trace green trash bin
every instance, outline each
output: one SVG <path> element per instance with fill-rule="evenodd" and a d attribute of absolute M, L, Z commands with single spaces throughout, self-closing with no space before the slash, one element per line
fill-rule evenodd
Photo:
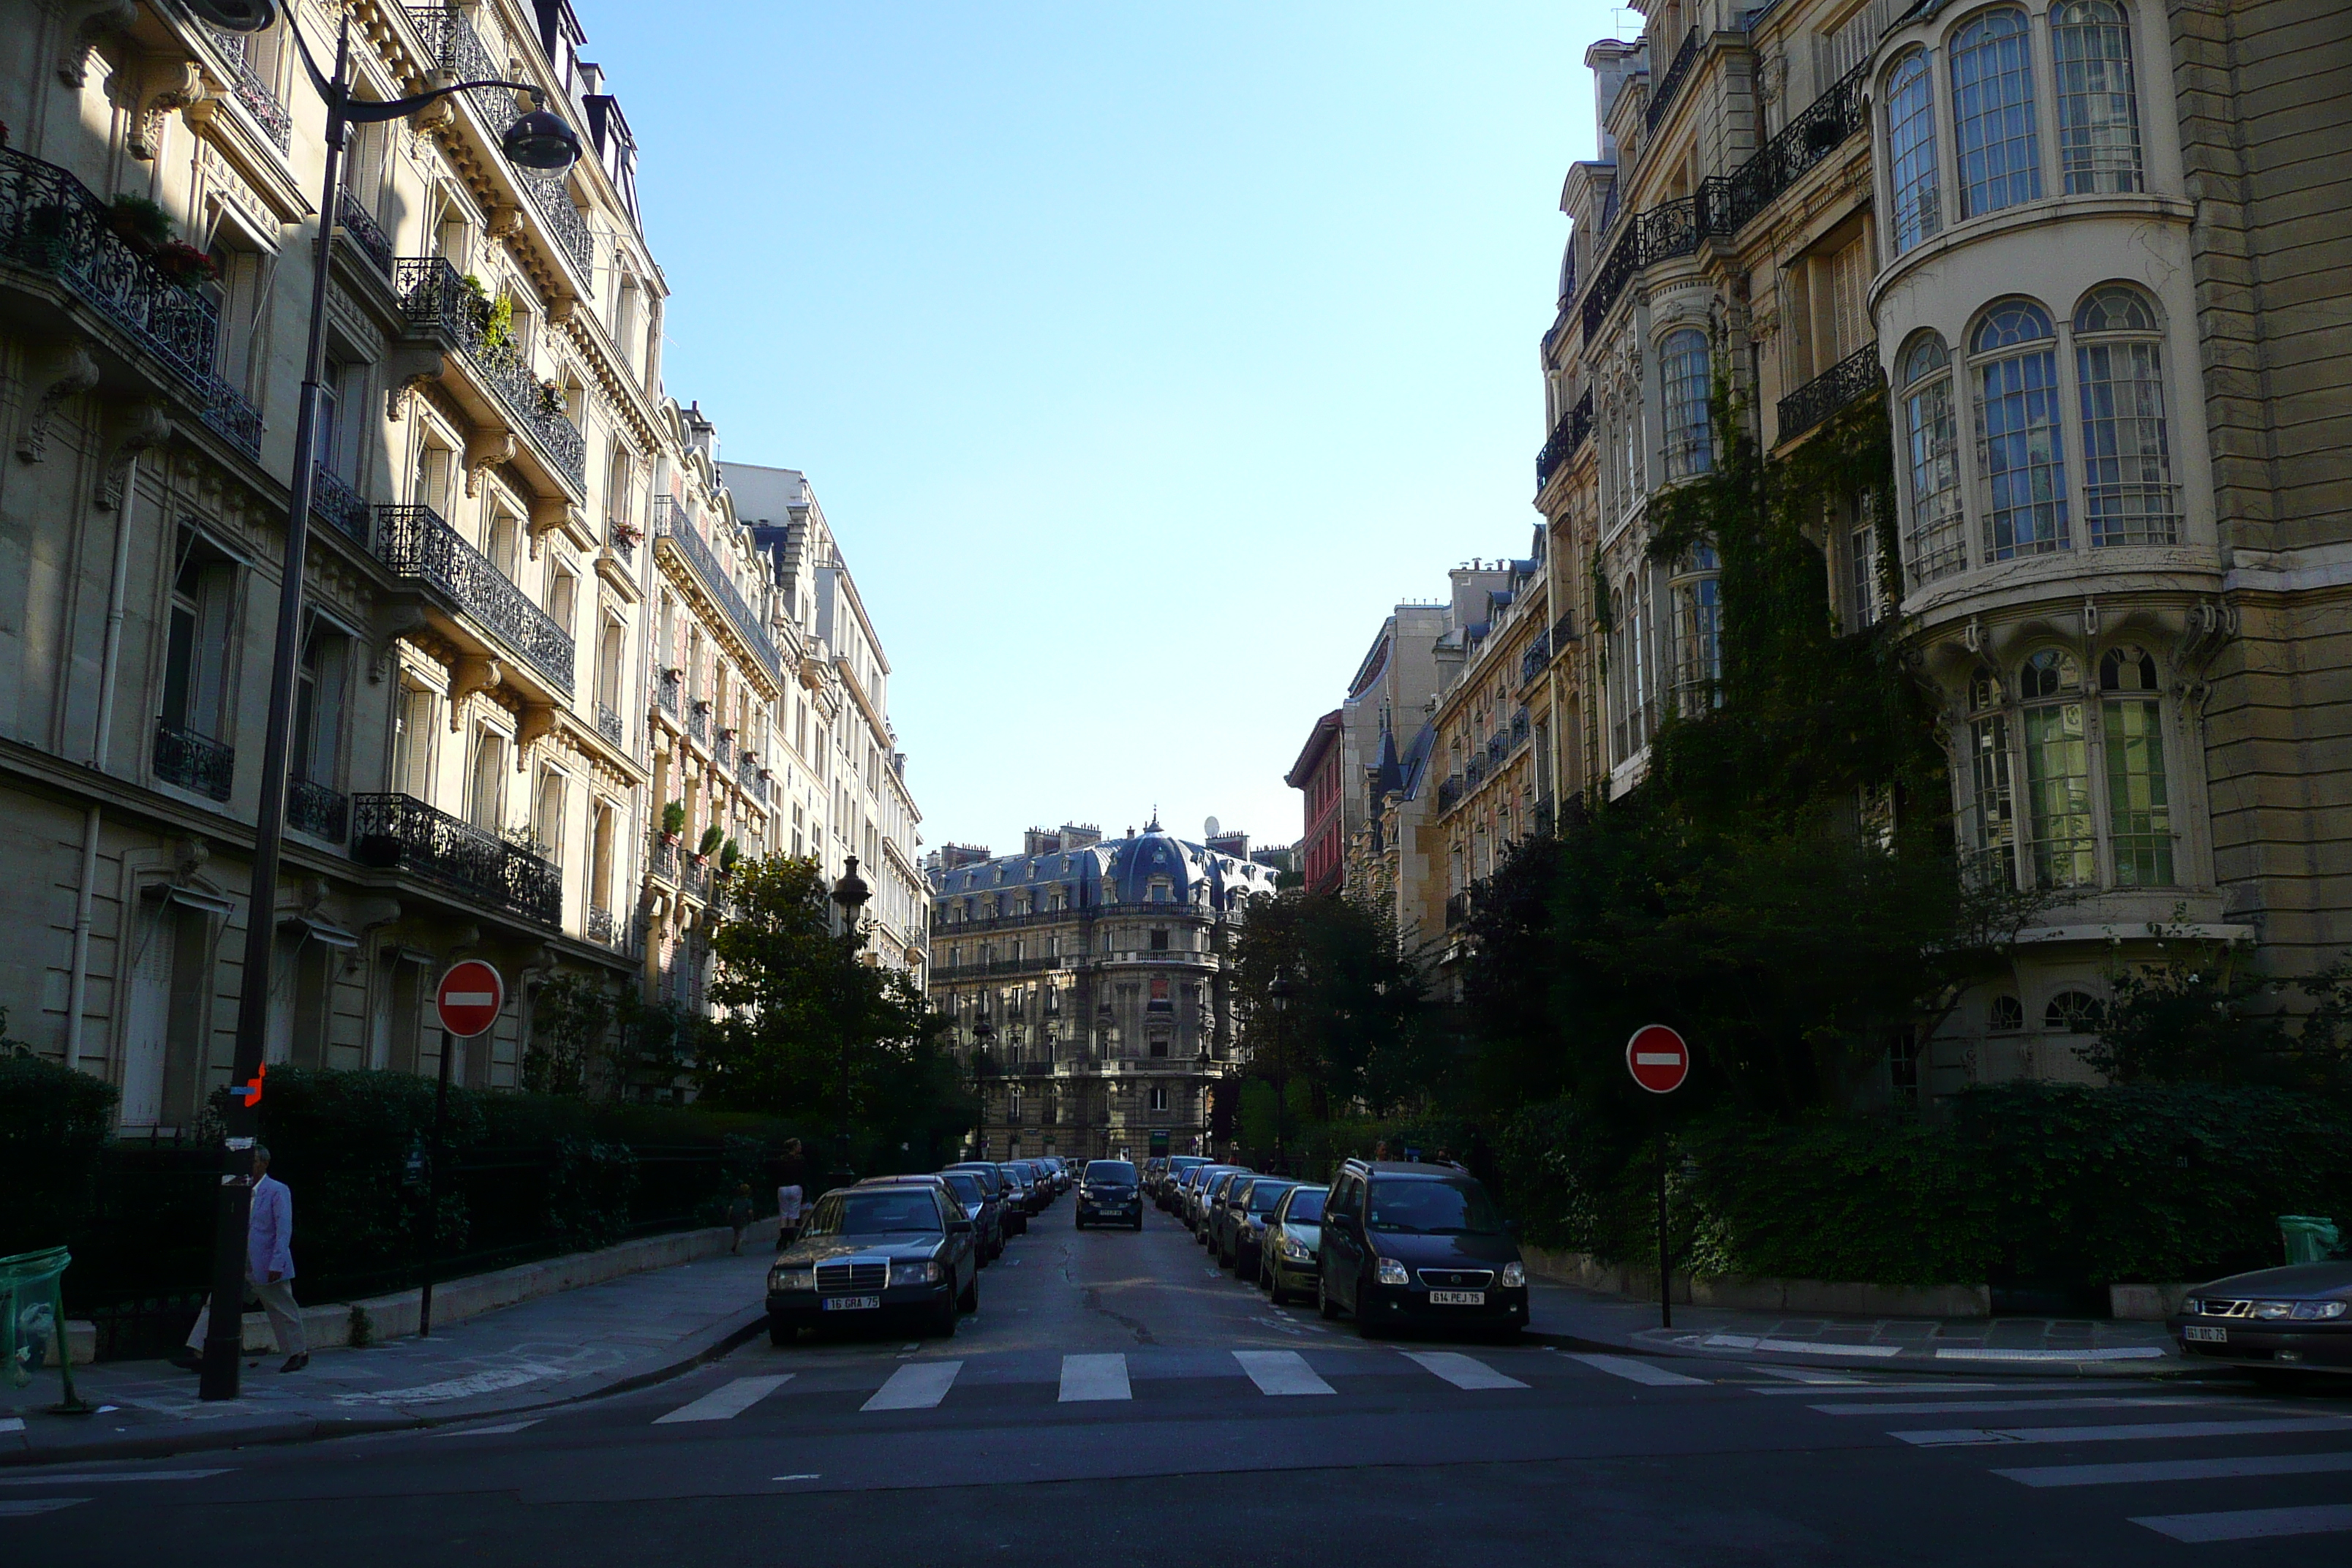
<path fill-rule="evenodd" d="M 66 1323 L 62 1302 L 61 1278 L 71 1260 L 68 1248 L 60 1247 L 0 1258 L 0 1374 L 11 1387 L 23 1388 L 32 1383 L 34 1373 L 55 1345 L 63 1387 L 63 1401 L 52 1409 L 61 1413 L 87 1413 L 91 1408 L 76 1395 L 65 1342 Z"/>
<path fill-rule="evenodd" d="M 2300 1215 L 2283 1215 L 2278 1218 L 2287 1264 L 2322 1262 L 2334 1255 L 2340 1246 L 2339 1232 L 2332 1220 L 2325 1217 Z"/>

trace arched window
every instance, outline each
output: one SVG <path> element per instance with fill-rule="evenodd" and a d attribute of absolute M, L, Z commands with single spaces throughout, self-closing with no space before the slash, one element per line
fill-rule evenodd
<path fill-rule="evenodd" d="M 2039 198 L 2041 188 L 2027 21 L 2023 11 L 2000 8 L 1976 17 L 1956 31 L 1951 47 L 1951 74 L 1962 217 L 1969 217 Z"/>
<path fill-rule="evenodd" d="M 1970 684 L 1970 818 L 1967 842 L 1973 858 L 1975 873 L 1985 886 L 2014 886 L 2016 879 L 2015 825 L 2008 715 L 2002 710 L 2004 695 L 2000 676 L 1982 670 Z"/>
<path fill-rule="evenodd" d="M 2046 889 L 2087 886 L 2096 882 L 2095 831 L 2090 786 L 2086 720 L 2080 664 L 2070 653 L 2045 647 L 2028 658 L 2020 674 L 2032 863 L 2036 885 Z"/>
<path fill-rule="evenodd" d="M 2084 444 L 2086 515 L 2092 545 L 2170 543 L 2179 538 L 2178 510 L 2169 475 L 2168 437 L 2161 374 L 2161 342 L 2155 311 L 2144 297 L 2128 288 L 2111 286 L 2094 290 L 2078 308 L 2074 321 Z"/>
<path fill-rule="evenodd" d="M 1696 714 L 1721 703 L 1721 619 L 1719 559 L 1712 545 L 1695 545 L 1675 578 L 1673 601 L 1675 613 L 1676 706 L 1684 714 Z"/>
<path fill-rule="evenodd" d="M 2053 331 L 2046 312 L 2030 301 L 2011 300 L 1994 307 L 1978 323 L 1971 336 L 1980 478 L 1986 492 L 1987 554 L 1995 561 L 2070 548 L 2062 429 L 2059 418 Z"/>
<path fill-rule="evenodd" d="M 1706 473 L 1711 470 L 1712 456 L 1708 404 L 1710 363 L 1706 334 L 1692 328 L 1670 332 L 1661 344 L 1661 363 L 1665 403 L 1664 458 L 1665 478 L 1671 479 Z"/>
<path fill-rule="evenodd" d="M 2097 1027 L 2101 1008 L 2097 999 L 2084 992 L 2069 990 L 2057 994 L 2046 1005 L 2043 1022 L 2044 1028 L 2055 1032 L 2075 1034 L 2093 1032 Z"/>
<path fill-rule="evenodd" d="M 2109 809 L 2109 832 L 2116 886 L 2169 886 L 2175 881 L 2158 673 L 2154 658 L 2139 647 L 2121 646 L 2108 649 L 2100 659 L 2104 758 Z"/>
<path fill-rule="evenodd" d="M 2050 11 L 2053 59 L 2056 85 L 2061 168 L 2065 194 L 2136 192 L 2144 188 L 2128 25 L 2119 8 L 2105 0 L 2069 0 Z"/>
<path fill-rule="evenodd" d="M 2021 1031 L 2024 1026 L 2024 1014 L 2021 1003 L 2018 997 L 2006 994 L 1994 995 L 1990 1002 L 1988 1015 L 1988 1027 L 1990 1032 L 2001 1033 Z"/>
<path fill-rule="evenodd" d="M 1940 340 L 1929 332 L 1914 339 L 1897 366 L 1903 409 L 1906 463 L 1911 510 L 1906 554 L 1914 584 L 1924 584 L 1964 569 L 1967 560 L 1948 353 Z"/>
<path fill-rule="evenodd" d="M 1924 51 L 1914 50 L 1898 61 L 1889 74 L 1885 92 L 1888 156 L 1894 201 L 1894 240 L 1897 254 L 1913 247 L 1940 231 L 1940 214 L 1932 83 Z"/>

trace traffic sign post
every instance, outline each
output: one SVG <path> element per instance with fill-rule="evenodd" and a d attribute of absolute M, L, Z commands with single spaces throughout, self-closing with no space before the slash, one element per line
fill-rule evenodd
<path fill-rule="evenodd" d="M 1637 1030 L 1627 1043 L 1626 1058 L 1630 1074 L 1643 1089 L 1655 1095 L 1670 1094 L 1687 1079 L 1691 1059 L 1689 1047 L 1679 1033 L 1665 1025 L 1648 1025 Z M 1662 1123 L 1656 1137 L 1655 1172 L 1659 1283 L 1662 1327 L 1672 1327 L 1665 1137 Z"/>
<path fill-rule="evenodd" d="M 446 1106 L 456 1040 L 474 1038 L 490 1030 L 503 1009 L 505 995 L 503 979 L 492 965 L 478 960 L 466 960 L 450 966 L 436 989 L 436 1010 L 443 1031 L 436 1079 L 430 1163 L 426 1173 L 424 1222 L 425 1242 L 421 1270 L 418 1336 L 428 1337 L 430 1332 L 438 1228 L 438 1175 L 444 1160 Z"/>

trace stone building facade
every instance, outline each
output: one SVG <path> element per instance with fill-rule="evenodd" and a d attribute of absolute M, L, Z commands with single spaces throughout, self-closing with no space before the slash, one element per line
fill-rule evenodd
<path fill-rule="evenodd" d="M 1246 1058 L 1246 1020 L 1237 1018 L 1230 988 L 1231 944 L 1255 897 L 1272 894 L 1276 876 L 1266 866 L 1169 835 L 1155 820 L 1142 833 L 1108 841 L 1090 827 L 1031 830 L 1019 857 L 942 857 L 931 878 L 932 1006 L 951 1022 L 956 1052 L 971 1070 L 983 1111 L 975 1148 L 985 1156 L 1144 1157 L 1157 1147 L 1178 1154 L 1202 1152 L 1210 1134 L 1211 1089 Z"/>

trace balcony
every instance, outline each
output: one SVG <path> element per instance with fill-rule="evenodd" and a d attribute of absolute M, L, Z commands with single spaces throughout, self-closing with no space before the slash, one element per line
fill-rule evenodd
<path fill-rule="evenodd" d="M 299 778 L 289 780 L 286 807 L 286 826 L 309 836 L 339 844 L 346 839 L 349 823 L 349 799 L 345 795 L 323 784 Z"/>
<path fill-rule="evenodd" d="M 1552 653 L 1551 634 L 1548 630 L 1538 635 L 1522 655 L 1520 682 L 1523 687 L 1532 683 L 1549 664 Z"/>
<path fill-rule="evenodd" d="M 212 35 L 215 46 L 230 68 L 232 94 L 281 155 L 290 149 L 292 124 L 290 112 L 247 57 L 247 39 L 240 36 L 215 31 Z"/>
<path fill-rule="evenodd" d="M 739 784 L 744 792 L 763 804 L 770 799 L 770 781 L 761 773 L 757 757 L 746 752 L 737 762 L 737 777 Z"/>
<path fill-rule="evenodd" d="M 683 508 L 669 496 L 656 498 L 652 532 L 657 542 L 666 542 L 681 557 L 772 679 L 781 679 L 782 661 L 760 617 L 720 565 L 711 549 Z"/>
<path fill-rule="evenodd" d="M 687 729 L 689 739 L 707 749 L 710 742 L 710 709 L 708 701 L 698 700 L 691 704 L 687 715 Z"/>
<path fill-rule="evenodd" d="M 710 899 L 711 870 L 708 862 L 698 858 L 688 857 L 685 861 L 679 883 L 682 891 L 687 895 L 707 903 Z"/>
<path fill-rule="evenodd" d="M 377 554 L 395 574 L 425 583 L 455 610 L 485 630 L 495 644 L 516 656 L 568 696 L 572 689 L 574 654 L 572 638 L 501 572 L 427 506 L 379 506 Z"/>
<path fill-rule="evenodd" d="M 364 203 L 348 186 L 338 190 L 337 223 L 352 244 L 388 279 L 395 272 L 392 243 Z"/>
<path fill-rule="evenodd" d="M 1440 811 L 1449 810 L 1460 802 L 1466 785 L 1464 776 L 1458 774 L 1448 778 L 1440 784 L 1437 795 L 1437 801 Z"/>
<path fill-rule="evenodd" d="M 520 169 L 515 176 L 545 221 L 555 243 L 571 257 L 583 277 L 593 274 L 593 240 L 584 216 L 573 203 L 562 176 Z"/>
<path fill-rule="evenodd" d="M 1444 928 L 1451 932 L 1466 922 L 1470 912 L 1470 897 L 1465 893 L 1455 893 L 1447 899 L 1444 907 Z"/>
<path fill-rule="evenodd" d="M 600 700 L 596 705 L 596 729 L 601 737 L 616 748 L 625 748 L 625 725 L 621 714 Z"/>
<path fill-rule="evenodd" d="M 656 703 L 660 710 L 674 720 L 681 718 L 681 683 L 676 672 L 668 672 L 656 683 Z"/>
<path fill-rule="evenodd" d="M 680 880 L 680 859 L 679 847 L 676 841 L 667 837 L 656 837 L 651 847 L 648 861 L 649 874 L 676 886 Z"/>
<path fill-rule="evenodd" d="M 564 482 L 574 495 L 584 492 L 585 439 L 530 367 L 522 347 L 510 339 L 494 340 L 490 331 L 491 307 L 446 259 L 437 257 L 399 258 L 396 279 L 407 334 L 443 341 L 456 350 L 476 379 L 496 398 L 498 417 L 526 437 L 551 475 Z"/>
<path fill-rule="evenodd" d="M 642 956 L 635 921 L 625 914 L 618 914 L 604 906 L 592 904 L 588 909 L 584 933 L 587 941 L 631 957 Z"/>
<path fill-rule="evenodd" d="M 736 731 L 727 728 L 722 728 L 718 731 L 713 751 L 713 759 L 718 768 L 722 771 L 731 770 L 735 761 Z"/>
<path fill-rule="evenodd" d="M 1696 26 L 1688 33 L 1662 76 L 1657 79 L 1645 108 L 1645 124 L 1653 132 L 1664 117 L 1693 68 L 1699 42 L 1699 33 Z"/>
<path fill-rule="evenodd" d="M 1573 623 L 1573 609 L 1564 612 L 1556 619 L 1547 636 L 1555 654 L 1564 654 L 1569 645 L 1578 640 Z"/>
<path fill-rule="evenodd" d="M 259 458 L 263 428 L 262 417 L 258 410 L 230 384 L 215 378 L 208 381 L 202 416 L 205 424 L 252 458 Z"/>
<path fill-rule="evenodd" d="M 606 533 L 607 543 L 616 558 L 625 564 L 634 568 L 635 562 L 635 550 L 639 533 L 625 520 L 609 517 Z"/>
<path fill-rule="evenodd" d="M 352 488 L 321 463 L 314 465 L 310 512 L 313 522 L 324 522 L 364 547 L 369 543 L 371 507 Z"/>
<path fill-rule="evenodd" d="M 554 929 L 561 925 L 562 879 L 560 869 L 540 857 L 504 842 L 493 834 L 403 794 L 373 794 L 354 796 L 354 858 L 370 868 L 400 871 L 437 884 L 478 904 Z"/>
<path fill-rule="evenodd" d="M 1842 410 L 1877 394 L 1885 384 L 1874 341 L 1844 358 L 1780 401 L 1777 406 L 1777 442 L 1785 443 L 1819 426 Z"/>
<path fill-rule="evenodd" d="M 1593 423 L 1592 394 L 1588 390 L 1580 401 L 1555 426 L 1536 461 L 1539 490 L 1558 468 L 1570 458 L 1590 437 Z"/>
<path fill-rule="evenodd" d="M 233 748 L 194 731 L 159 721 L 156 729 L 152 763 L 158 779 L 221 803 L 228 801 L 232 790 L 235 753 Z"/>

